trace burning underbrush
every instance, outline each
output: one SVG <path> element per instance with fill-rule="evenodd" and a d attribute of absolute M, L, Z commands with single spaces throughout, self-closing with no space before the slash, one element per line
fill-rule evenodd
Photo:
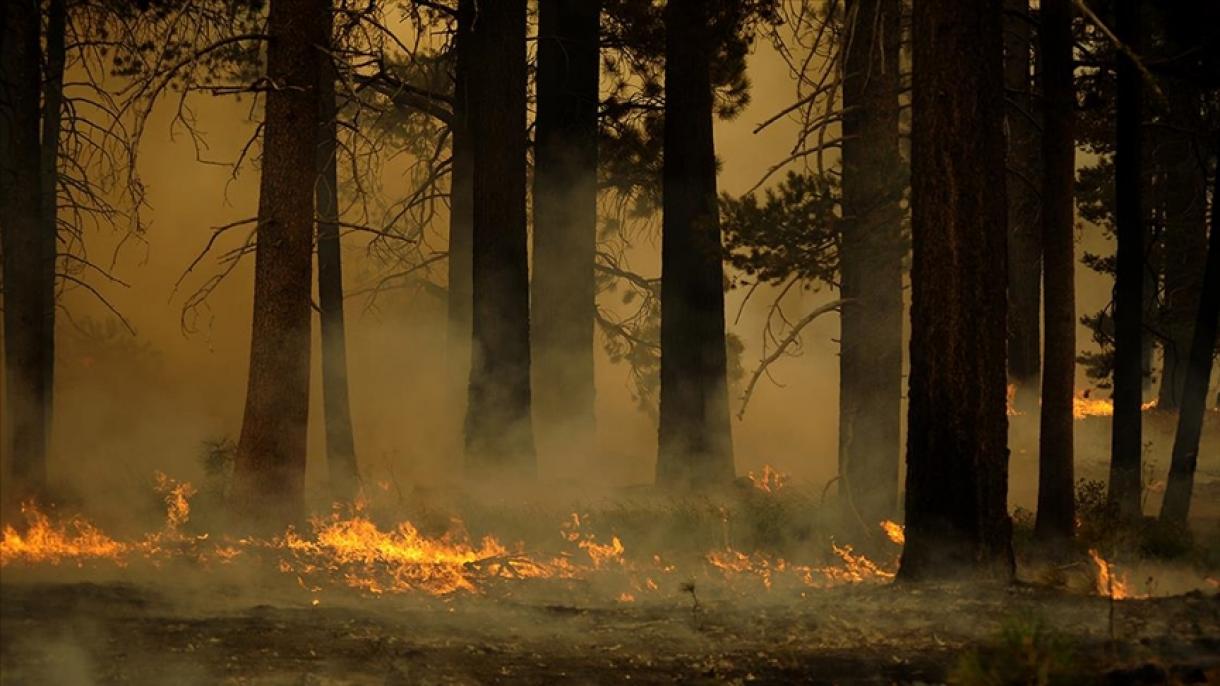
<path fill-rule="evenodd" d="M 81 515 L 62 515 L 27 505 L 23 522 L 6 524 L 0 544 L 0 567 L 15 577 L 41 578 L 55 570 L 87 576 L 103 572 L 138 578 L 142 572 L 192 574 L 220 578 L 256 573 L 314 603 L 342 591 L 370 596 L 397 595 L 449 598 L 461 595 L 506 597 L 524 592 L 564 589 L 621 604 L 674 598 L 677 594 L 740 596 L 856 585 L 885 584 L 894 578 L 904 536 L 902 525 L 886 520 L 848 542 L 825 532 L 834 529 L 814 495 L 787 484 L 787 477 L 768 468 L 743 480 L 736 496 L 727 500 L 702 499 L 617 501 L 567 512 L 539 507 L 507 509 L 464 507 L 471 517 L 459 519 L 456 506 L 418 505 L 411 517 L 375 497 L 312 519 L 308 527 L 268 537 L 242 537 L 207 531 L 192 522 L 191 500 L 197 489 L 157 473 L 154 485 L 166 511 L 163 524 L 154 531 L 135 536 L 113 536 Z M 1076 589 L 1118 599 L 1144 596 L 1127 581 L 1125 572 L 1094 551 L 1077 572 Z"/>
<path fill-rule="evenodd" d="M 847 584 L 883 583 L 892 580 L 900 547 L 889 541 L 901 527 L 889 521 L 876 532 L 873 558 L 827 537 L 817 552 L 788 557 L 780 549 L 813 548 L 783 539 L 803 536 L 784 530 L 783 521 L 800 502 L 785 491 L 786 477 L 769 468 L 751 480 L 734 505 L 704 500 L 677 503 L 663 515 L 657 506 L 618 503 L 597 509 L 560 514 L 528 509 L 515 517 L 489 510 L 476 513 L 480 531 L 492 531 L 497 520 L 508 533 L 472 535 L 464 519 L 435 508 L 419 511 L 419 523 L 389 515 L 391 508 L 372 499 L 313 518 L 305 530 L 290 529 L 274 537 L 242 537 L 207 531 L 192 523 L 191 499 L 196 488 L 157 473 L 154 485 L 165 506 L 165 520 L 158 530 L 131 537 L 113 536 L 85 517 L 24 506 L 24 522 L 5 525 L 0 543 L 0 567 L 15 575 L 39 576 L 50 570 L 80 570 L 81 575 L 107 568 L 135 574 L 142 570 L 195 570 L 205 574 L 237 568 L 271 572 L 314 599 L 338 588 L 372 595 L 403 594 L 443 597 L 459 594 L 509 594 L 544 582 L 595 589 L 623 604 L 689 587 L 747 594 L 777 588 L 823 588 Z M 667 545 L 665 541 L 686 540 L 686 545 Z M 550 520 L 550 535 L 538 534 Z M 530 521 L 529 530 L 513 524 Z"/>

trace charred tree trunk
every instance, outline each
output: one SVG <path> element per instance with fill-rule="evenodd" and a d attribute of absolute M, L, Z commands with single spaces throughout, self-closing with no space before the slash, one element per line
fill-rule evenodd
<path fill-rule="evenodd" d="M 701 0 L 671 0 L 665 7 L 665 84 L 666 106 L 663 136 L 663 190 L 660 408 L 657 483 L 666 487 L 683 488 L 728 483 L 735 477 L 727 392 L 722 248 L 716 190 L 716 165 L 713 132 L 713 97 L 710 68 L 715 46 L 711 24 L 720 3 Z"/>
<path fill-rule="evenodd" d="M 1117 247 L 1115 292 L 1114 411 L 1112 422 L 1112 448 L 1109 488 L 1109 498 L 1126 518 L 1141 514 L 1141 457 L 1142 443 L 1141 410 L 1143 375 L 1142 347 L 1143 343 L 1142 317 L 1145 285 L 1143 208 L 1142 203 L 1142 125 L 1143 99 L 1141 79 L 1137 66 L 1127 54 L 1119 51 L 1118 62 L 1116 173 L 1116 201 Z M 1140 1 L 1128 0 L 1117 4 L 1116 27 L 1119 39 L 1137 55 L 1141 48 Z"/>
<path fill-rule="evenodd" d="M 896 0 L 852 0 L 847 6 L 851 25 L 845 62 L 842 184 L 844 215 L 839 253 L 842 278 L 841 296 L 848 301 L 841 314 L 839 436 L 841 488 L 867 525 L 892 517 L 898 501 L 903 322 L 902 261 L 905 250 L 900 204 L 903 188 L 898 125 L 900 22 L 901 3 Z"/>
<path fill-rule="evenodd" d="M 359 475 L 355 452 L 348 386 L 337 175 L 337 107 L 335 90 L 336 70 L 331 54 L 324 54 L 319 57 L 317 180 L 316 191 L 318 284 L 320 315 L 323 405 L 328 471 L 332 496 L 340 500 L 349 500 L 355 497 L 359 481 Z M 326 21 L 325 36 L 331 37 L 332 26 L 330 2 L 325 2 Z"/>
<path fill-rule="evenodd" d="M 1075 143 L 1074 138 L 1075 94 L 1073 74 L 1072 0 L 1041 0 L 1040 42 L 1043 74 L 1042 181 L 1042 243 L 1044 251 L 1045 305 L 1045 329 L 1039 450 L 1039 486 L 1035 534 L 1041 541 L 1070 541 L 1075 529 L 1073 418 L 1075 370 L 1074 191 L 1075 169 Z"/>
<path fill-rule="evenodd" d="M 1204 277 L 1188 360 L 1188 365 L 1173 448 L 1169 477 L 1160 515 L 1162 521 L 1184 526 L 1188 516 L 1206 405 L 1208 384 L 1210 379 L 1220 316 L 1220 201 L 1220 169 L 1214 176 L 1211 225 Z"/>
<path fill-rule="evenodd" d="M 1157 405 L 1161 410 L 1177 410 L 1180 406 L 1188 368 L 1188 358 L 1207 249 L 1206 184 L 1206 152 L 1200 144 L 1200 111 L 1202 104 L 1199 90 L 1186 79 L 1174 78 L 1166 80 L 1170 125 L 1161 148 L 1165 162 L 1164 277 L 1165 330 L 1163 341 L 1163 363 Z"/>
<path fill-rule="evenodd" d="M 530 321 L 526 213 L 526 0 L 502 0 L 479 4 L 469 37 L 468 108 L 473 158 L 472 349 L 468 404 L 465 425 L 467 467 L 475 474 L 533 476 L 535 466 L 531 405 L 529 325 Z"/>
<path fill-rule="evenodd" d="M 13 0 L 0 9 L 4 35 L 0 36 L 0 237 L 3 243 L 4 403 L 3 437 L 6 454 L 4 474 L 6 496 L 15 500 L 40 494 L 45 490 L 47 474 L 46 456 L 51 392 L 48 369 L 52 366 L 55 236 L 46 236 L 48 225 L 42 214 L 46 198 L 40 146 L 41 45 L 39 3 L 34 0 Z"/>
<path fill-rule="evenodd" d="M 570 461 L 589 454 L 594 440 L 594 378 L 593 347 L 595 294 L 594 265 L 596 240 L 599 77 L 598 45 L 600 4 L 597 0 L 541 0 L 539 7 L 539 37 L 537 53 L 537 111 L 535 130 L 534 214 L 532 304 L 535 414 L 538 420 L 540 448 Z"/>
<path fill-rule="evenodd" d="M 267 72 L 269 80 L 279 86 L 266 94 L 256 256 L 251 351 L 246 403 L 237 454 L 236 471 L 238 504 L 261 525 L 276 526 L 300 520 L 304 511 L 304 483 L 309 400 L 311 297 L 314 224 L 314 174 L 301 172 L 316 168 L 316 134 L 319 111 L 319 67 L 325 40 L 326 13 L 322 4 L 311 0 L 272 0 L 269 11 Z"/>
<path fill-rule="evenodd" d="M 1034 96 L 1031 72 L 1033 33 L 1028 0 L 1005 0 L 1004 77 L 1007 94 L 1006 120 L 1008 135 L 1008 283 L 1008 369 L 1010 381 L 1017 387 L 1014 404 L 1027 414 L 1036 411 L 1041 358 L 1040 339 L 1042 260 L 1042 229 L 1039 217 L 1041 172 L 1038 101 Z"/>
<path fill-rule="evenodd" d="M 475 0 L 459 0 L 454 43 L 454 78 L 453 115 L 450 124 L 452 155 L 448 254 L 448 312 L 446 362 L 453 416 L 461 418 L 465 407 L 471 360 L 472 292 L 471 268 L 473 231 L 472 226 L 473 198 L 472 192 L 473 160 L 469 126 L 468 94 L 471 65 L 469 35 L 475 12 Z"/>
<path fill-rule="evenodd" d="M 898 578 L 911 581 L 961 576 L 1011 578 L 1014 569 L 1010 520 L 1007 512 L 1006 319 L 1006 222 L 1002 15 L 1000 0 L 961 3 L 953 0 L 922 0 L 915 4 L 913 34 L 912 210 L 913 234 L 911 359 L 906 490 L 906 540 Z"/>

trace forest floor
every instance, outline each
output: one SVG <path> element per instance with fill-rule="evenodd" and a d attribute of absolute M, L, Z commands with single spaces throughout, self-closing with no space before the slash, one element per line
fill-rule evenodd
<path fill-rule="evenodd" d="M 831 588 L 702 596 L 688 588 L 666 590 L 640 603 L 620 603 L 574 581 L 523 581 L 485 592 L 434 598 L 327 593 L 318 604 L 299 595 L 268 592 L 255 602 L 251 586 L 195 585 L 185 592 L 169 573 L 156 582 L 45 582 L 11 577 L 0 582 L 0 682 L 7 684 L 245 684 L 658 683 L 1064 683 L 1147 684 L 1220 682 L 1220 594 L 1196 591 L 1174 597 L 1120 600 L 1034 586 L 905 588 L 882 584 L 861 584 Z M 1050 681 L 1024 681 L 1048 673 Z"/>

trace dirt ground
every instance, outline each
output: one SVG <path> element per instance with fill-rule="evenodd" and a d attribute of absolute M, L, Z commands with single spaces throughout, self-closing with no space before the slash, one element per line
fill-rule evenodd
<path fill-rule="evenodd" d="M 397 597 L 328 596 L 317 605 L 285 595 L 271 604 L 253 603 L 245 591 L 220 586 L 191 593 L 170 592 L 169 578 L 153 583 L 51 583 L 9 578 L 0 583 L 0 682 L 7 684 L 208 684 L 689 683 L 791 683 L 864 684 L 964 682 L 1003 683 L 1010 662 L 1044 665 L 1064 683 L 1218 683 L 1220 679 L 1220 595 L 1196 592 L 1171 598 L 1117 601 L 1020 585 L 1006 588 L 909 588 L 867 585 L 733 597 L 694 598 L 682 588 L 645 602 L 626 604 L 600 599 L 573 585 L 550 581 L 441 600 Z M 1000 672 L 997 680 L 963 666 L 972 661 Z"/>

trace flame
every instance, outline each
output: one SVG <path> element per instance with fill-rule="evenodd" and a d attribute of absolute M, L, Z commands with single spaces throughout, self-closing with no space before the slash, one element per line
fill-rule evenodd
<path fill-rule="evenodd" d="M 267 564 L 292 580 L 314 600 L 326 587 L 338 585 L 377 595 L 418 592 L 441 597 L 460 592 L 482 593 L 495 582 L 530 579 L 571 579 L 606 573 L 622 574 L 628 586 L 617 589 L 619 602 L 631 603 L 644 594 L 662 593 L 672 585 L 657 581 L 679 572 L 678 566 L 656 554 L 640 560 L 627 560 L 625 543 L 615 534 L 604 544 L 592 533 L 582 530 L 582 516 L 573 512 L 560 527 L 561 537 L 572 550 L 546 559 L 527 554 L 520 543 L 513 548 L 490 536 L 472 540 L 459 519 L 452 522 L 448 532 L 438 536 L 426 535 L 408 521 L 382 527 L 358 504 L 348 512 L 339 511 L 311 520 L 308 532 L 292 530 L 274 538 L 211 538 L 206 534 L 189 534 L 183 530 L 191 519 L 190 499 L 197 489 L 158 472 L 153 481 L 166 506 L 163 528 L 133 540 L 116 540 L 79 515 L 59 521 L 30 504 L 24 507 L 26 526 L 5 526 L 0 543 L 0 566 L 72 563 L 80 567 L 97 562 L 126 566 L 140 558 L 157 567 L 172 558 L 200 564 L 232 564 L 239 560 Z M 768 590 L 778 583 L 818 587 L 893 579 L 893 572 L 844 546 L 833 546 L 836 562 L 825 566 L 802 565 L 758 552 L 748 554 L 726 547 L 707 554 L 693 571 L 714 571 L 731 584 L 753 578 Z M 772 494 L 786 478 L 768 467 L 757 482 Z M 902 526 L 889 521 L 882 524 L 890 535 L 901 534 Z"/>
<path fill-rule="evenodd" d="M 898 545 L 905 545 L 905 531 L 904 526 L 888 519 L 882 521 L 880 525 L 883 530 L 890 541 Z"/>
<path fill-rule="evenodd" d="M 1096 549 L 1089 549 L 1088 553 L 1096 569 L 1095 588 L 1099 594 L 1116 600 L 1125 599 L 1140 598 L 1144 596 L 1132 592 L 1125 576 L 1114 570 L 1110 562 L 1103 558 Z"/>
<path fill-rule="evenodd" d="M 1113 400 L 1109 398 L 1090 398 L 1087 391 L 1076 392 L 1073 401 L 1073 415 L 1075 419 L 1082 419 L 1093 416 L 1108 417 L 1113 416 L 1114 411 Z M 1141 404 L 1141 411 L 1147 411 L 1157 407 L 1157 398 Z"/>
<path fill-rule="evenodd" d="M 1021 416 L 1023 413 L 1015 408 L 1015 400 L 1017 388 L 1015 383 L 1009 383 L 1006 388 L 1006 412 L 1008 416 Z"/>
<path fill-rule="evenodd" d="M 763 492 L 770 494 L 776 494 L 787 484 L 790 479 L 788 474 L 781 472 L 766 464 L 763 467 L 760 473 L 756 475 L 752 470 L 747 473 L 747 477 L 755 488 Z"/>
<path fill-rule="evenodd" d="M 75 516 L 63 522 L 53 524 L 48 516 L 39 510 L 31 503 L 25 503 L 21 509 L 27 523 L 25 534 L 20 533 L 10 525 L 5 525 L 0 543 L 0 567 L 15 563 L 35 564 L 46 563 L 57 565 L 64 561 L 70 561 L 79 565 L 92 560 L 109 560 L 119 564 L 130 547 L 109 537 L 85 519 Z"/>

